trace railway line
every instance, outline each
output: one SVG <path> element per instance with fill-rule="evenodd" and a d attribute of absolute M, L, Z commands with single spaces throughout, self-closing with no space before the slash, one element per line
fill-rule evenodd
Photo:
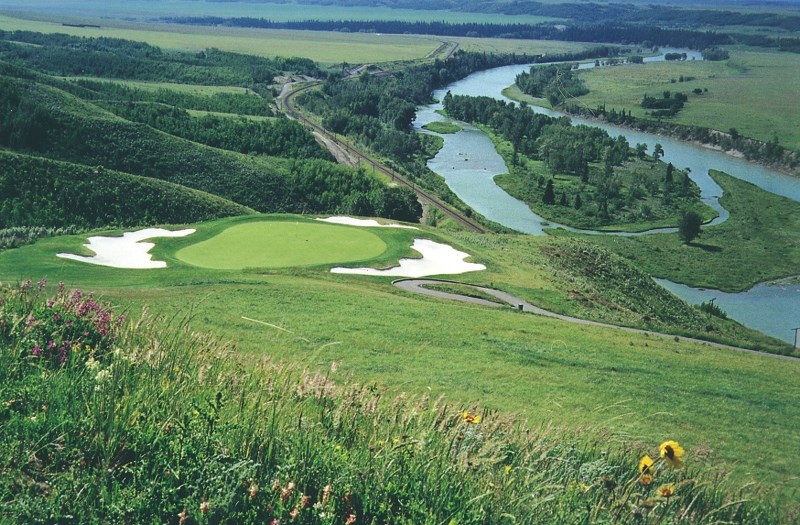
<path fill-rule="evenodd" d="M 333 134 L 318 124 L 305 117 L 294 105 L 294 97 L 316 86 L 318 82 L 308 82 L 303 85 L 294 89 L 289 84 L 285 85 L 279 97 L 279 106 L 290 117 L 304 124 L 320 136 L 342 148 L 346 149 L 349 154 L 370 165 L 375 171 L 390 177 L 393 182 L 407 187 L 414 191 L 421 203 L 435 207 L 447 216 L 472 231 L 482 233 L 486 231 L 482 226 L 464 214 L 453 209 L 436 196 L 420 188 L 415 184 L 387 166 L 378 162 L 363 152 L 348 144 L 344 144 Z"/>

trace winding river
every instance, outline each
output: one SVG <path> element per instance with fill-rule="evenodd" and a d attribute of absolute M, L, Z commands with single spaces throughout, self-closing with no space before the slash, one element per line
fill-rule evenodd
<path fill-rule="evenodd" d="M 427 165 L 435 172 L 443 177 L 450 188 L 465 202 L 488 219 L 523 233 L 543 236 L 545 227 L 564 227 L 552 223 L 534 213 L 525 203 L 511 196 L 494 183 L 495 176 L 509 171 L 488 136 L 473 126 L 459 121 L 463 129 L 457 133 L 440 135 L 444 140 L 444 146 Z M 723 191 L 709 176 L 709 169 L 716 169 L 752 183 L 770 192 L 800 201 L 800 178 L 796 178 L 717 151 L 667 137 L 632 130 L 608 124 L 570 117 L 574 124 L 583 124 L 604 129 L 612 136 L 624 135 L 629 144 L 645 143 L 651 152 L 655 144 L 660 143 L 664 150 L 663 160 L 683 169 L 689 168 L 691 177 L 700 188 L 702 199 L 720 214 L 710 225 L 717 224 L 727 219 L 730 214 L 717 202 Z M 800 286 L 799 282 L 764 283 L 738 295 L 709 290 L 696 289 L 664 280 L 658 281 L 669 290 L 691 303 L 713 299 L 733 318 L 746 325 L 791 343 L 794 339 L 793 327 L 800 326 Z M 435 92 L 434 98 L 441 101 L 448 90 L 455 95 L 486 96 L 509 101 L 502 93 L 503 89 L 513 84 L 518 73 L 529 70 L 530 65 L 514 65 L 478 72 Z M 418 129 L 430 122 L 449 120 L 436 112 L 442 108 L 441 102 L 418 108 L 414 126 Z M 542 107 L 531 106 L 534 111 L 553 116 L 564 115 Z M 680 50 L 688 54 L 689 59 L 700 59 L 696 52 Z M 630 235 L 622 233 L 609 233 L 580 230 L 584 233 Z M 670 229 L 642 232 L 646 234 L 662 232 Z M 646 60 L 662 60 L 662 55 Z M 580 67 L 593 67 L 593 62 Z"/>

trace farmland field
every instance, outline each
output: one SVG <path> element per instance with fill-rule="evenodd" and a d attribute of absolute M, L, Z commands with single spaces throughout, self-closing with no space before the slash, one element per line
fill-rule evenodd
<path fill-rule="evenodd" d="M 644 95 L 659 96 L 665 91 L 683 92 L 689 95 L 689 102 L 672 120 L 678 123 L 709 127 L 726 132 L 734 127 L 741 135 L 767 142 L 777 135 L 781 145 L 800 151 L 800 129 L 795 125 L 800 119 L 800 105 L 796 102 L 800 89 L 800 54 L 738 49 L 733 48 L 729 60 L 717 62 L 702 61 L 664 62 L 597 68 L 580 73 L 591 93 L 578 98 L 577 102 L 591 109 L 603 104 L 608 108 L 625 109 L 642 118 L 646 110 L 639 106 Z M 686 82 L 679 81 L 682 76 L 695 78 Z M 696 95 L 691 92 L 696 88 L 703 90 L 702 94 Z"/>
<path fill-rule="evenodd" d="M 337 33 L 308 31 L 217 28 L 129 23 L 99 28 L 66 27 L 57 22 L 25 20 L 0 15 L 0 30 L 23 30 L 50 33 L 62 33 L 84 37 L 97 37 L 102 36 L 142 41 L 164 48 L 194 52 L 213 47 L 226 51 L 269 57 L 280 56 L 298 56 L 329 64 L 373 62 L 384 62 L 419 59 L 431 54 L 441 46 L 443 39 L 416 35 L 384 35 L 360 33 Z"/>
<path fill-rule="evenodd" d="M 175 0 L 155 2 L 144 0 L 91 2 L 70 0 L 60 1 L 55 5 L 50 0 L 5 0 L 2 8 L 22 12 L 33 12 L 72 18 L 85 17 L 93 20 L 110 18 L 145 21 L 160 17 L 179 16 L 201 16 L 266 18 L 275 21 L 320 20 L 354 20 L 447 21 L 453 23 L 536 23 L 557 19 L 527 15 L 507 15 L 492 13 L 475 13 L 435 10 L 394 9 L 378 6 L 357 6 L 349 7 L 330 5 L 300 5 L 292 3 L 246 3 L 246 12 L 243 16 L 242 3 L 187 0 Z"/>

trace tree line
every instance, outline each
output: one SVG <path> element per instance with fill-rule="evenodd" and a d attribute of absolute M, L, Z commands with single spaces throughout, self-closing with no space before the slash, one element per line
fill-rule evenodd
<path fill-rule="evenodd" d="M 311 59 L 278 57 L 272 59 L 223 51 L 211 48 L 197 53 L 169 51 L 144 43 L 107 37 L 85 38 L 59 34 L 45 34 L 26 31 L 0 31 L 0 59 L 39 71 L 58 76 L 89 76 L 120 79 L 150 81 L 164 81 L 189 84 L 249 86 L 271 83 L 275 75 L 283 71 L 291 71 L 301 74 L 316 76 L 324 73 Z"/>

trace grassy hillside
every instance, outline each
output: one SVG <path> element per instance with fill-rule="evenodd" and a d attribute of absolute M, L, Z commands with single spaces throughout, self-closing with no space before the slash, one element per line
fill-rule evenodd
<path fill-rule="evenodd" d="M 394 395 L 377 386 L 354 382 L 334 369 L 315 372 L 265 359 L 250 359 L 207 337 L 190 334 L 146 316 L 128 324 L 108 306 L 76 291 L 59 291 L 48 301 L 43 282 L 2 290 L 0 337 L 5 349 L 0 355 L 0 451 L 2 523 L 36 522 L 233 523 L 295 522 L 308 524 L 427 523 L 575 523 L 576 518 L 597 523 L 650 519 L 684 523 L 708 523 L 711 519 L 758 524 L 776 523 L 781 517 L 774 507 L 740 499 L 745 494 L 696 463 L 695 448 L 664 438 L 625 449 L 596 429 L 584 426 L 582 437 L 544 424 L 529 426 L 480 408 L 425 396 Z M 78 324 L 83 332 L 77 337 L 71 327 Z M 26 323 L 8 323 L 19 318 L 33 319 Z"/>
<path fill-rule="evenodd" d="M 549 422 L 575 429 L 590 424 L 612 431 L 612 442 L 654 442 L 670 436 L 701 452 L 693 460 L 730 470 L 737 483 L 753 479 L 785 495 L 797 488 L 798 472 L 790 454 L 799 444 L 794 430 L 800 423 L 796 379 L 799 363 L 609 329 L 576 325 L 505 309 L 495 310 L 409 294 L 391 287 L 388 278 L 333 275 L 327 266 L 211 270 L 186 265 L 174 256 L 178 249 L 212 237 L 230 225 L 259 219 L 242 217 L 198 225 L 197 237 L 156 240 L 155 257 L 168 262 L 168 269 L 124 271 L 56 259 L 54 253 L 77 250 L 84 241 L 80 236 L 50 238 L 0 255 L 0 280 L 5 283 L 24 280 L 34 274 L 94 292 L 135 313 L 144 305 L 172 316 L 188 316 L 193 330 L 208 331 L 225 340 L 235 340 L 238 355 L 256 359 L 267 355 L 317 368 L 337 361 L 342 372 L 358 381 L 387 385 L 391 392 L 427 392 L 466 406 L 475 403 L 492 410 L 519 415 L 535 426 Z M 441 232 L 374 229 L 391 250 L 374 259 L 353 264 L 385 266 L 408 254 L 412 237 L 432 237 L 473 255 L 472 260 L 486 264 L 489 270 L 454 277 L 471 283 L 489 285 L 513 293 L 545 307 L 592 318 L 641 324 L 644 315 L 658 316 L 649 326 L 681 325 L 694 314 L 704 334 L 707 318 L 666 293 L 647 288 L 627 264 L 579 242 L 514 235 L 446 235 Z M 736 329 L 712 318 L 717 336 L 736 339 Z M 754 450 L 748 435 L 759 431 L 771 437 Z M 752 342 L 753 332 L 741 328 L 738 336 Z M 631 297 L 631 286 L 641 291 Z M 303 220 L 289 216 L 277 220 Z"/>
<path fill-rule="evenodd" d="M 0 77 L 0 110 L 11 116 L 0 123 L 0 145 L 39 156 L 110 169 L 166 181 L 207 192 L 260 211 L 331 212 L 357 213 L 375 215 L 398 213 L 404 218 L 404 191 L 398 188 L 388 188 L 362 171 L 357 171 L 322 160 L 304 160 L 245 155 L 202 145 L 158 131 L 146 125 L 129 122 L 54 86 L 27 79 Z M 35 75 L 24 70 L 12 69 L 14 76 Z"/>
<path fill-rule="evenodd" d="M 163 181 L 97 168 L 0 151 L 0 223 L 1 227 L 29 226 L 93 228 L 115 226 L 119 227 L 182 222 L 193 222 L 234 215 L 254 213 L 248 208 L 206 193 Z"/>

